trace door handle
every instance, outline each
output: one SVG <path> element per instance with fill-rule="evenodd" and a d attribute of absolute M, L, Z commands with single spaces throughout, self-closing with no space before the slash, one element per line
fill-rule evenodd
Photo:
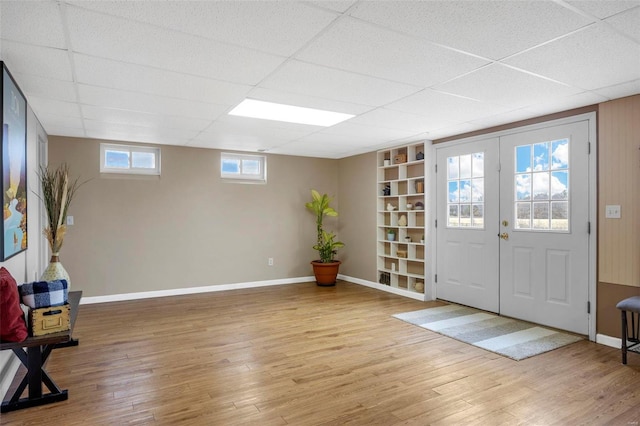
<path fill-rule="evenodd" d="M 503 234 L 499 234 L 499 237 L 504 240 L 507 241 L 509 238 L 509 234 L 505 232 L 501 233 Z"/>

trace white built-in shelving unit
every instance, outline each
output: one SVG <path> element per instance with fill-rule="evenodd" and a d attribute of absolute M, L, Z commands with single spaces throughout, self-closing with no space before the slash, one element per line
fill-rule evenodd
<path fill-rule="evenodd" d="M 425 181 L 425 173 L 430 142 L 420 142 L 379 151 L 377 155 L 377 272 L 379 288 L 420 300 L 427 300 L 425 289 L 429 291 L 427 280 L 428 274 L 427 262 L 428 232 L 428 204 L 425 192 L 429 187 Z M 392 242 L 388 236 L 388 230 L 395 230 L 395 238 Z"/>

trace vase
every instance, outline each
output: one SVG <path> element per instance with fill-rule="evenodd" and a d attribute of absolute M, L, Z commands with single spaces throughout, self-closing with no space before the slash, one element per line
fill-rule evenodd
<path fill-rule="evenodd" d="M 53 253 L 48 266 L 44 271 L 41 277 L 41 281 L 51 281 L 55 280 L 64 279 L 67 281 L 67 288 L 70 289 L 70 280 L 69 275 L 63 266 L 60 262 L 58 253 Z"/>

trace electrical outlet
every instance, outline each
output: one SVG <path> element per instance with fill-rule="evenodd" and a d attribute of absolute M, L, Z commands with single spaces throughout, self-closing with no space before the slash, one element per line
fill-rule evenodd
<path fill-rule="evenodd" d="M 617 219 L 621 218 L 621 206 L 619 205 L 606 205 L 605 213 L 605 217 L 608 218 L 613 218 Z"/>
<path fill-rule="evenodd" d="M 268 258 L 268 266 L 274 266 L 274 259 L 272 258 Z"/>

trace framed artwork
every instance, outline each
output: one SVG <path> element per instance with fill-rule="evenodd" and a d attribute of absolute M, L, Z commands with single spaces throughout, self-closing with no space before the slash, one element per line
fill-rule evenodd
<path fill-rule="evenodd" d="M 2 61 L 2 82 L 0 90 L 2 94 L 2 148 L 0 156 L 2 175 L 3 218 L 0 240 L 1 244 L 0 253 L 0 260 L 4 261 L 27 249 L 27 197 L 26 140 L 26 99 Z"/>

